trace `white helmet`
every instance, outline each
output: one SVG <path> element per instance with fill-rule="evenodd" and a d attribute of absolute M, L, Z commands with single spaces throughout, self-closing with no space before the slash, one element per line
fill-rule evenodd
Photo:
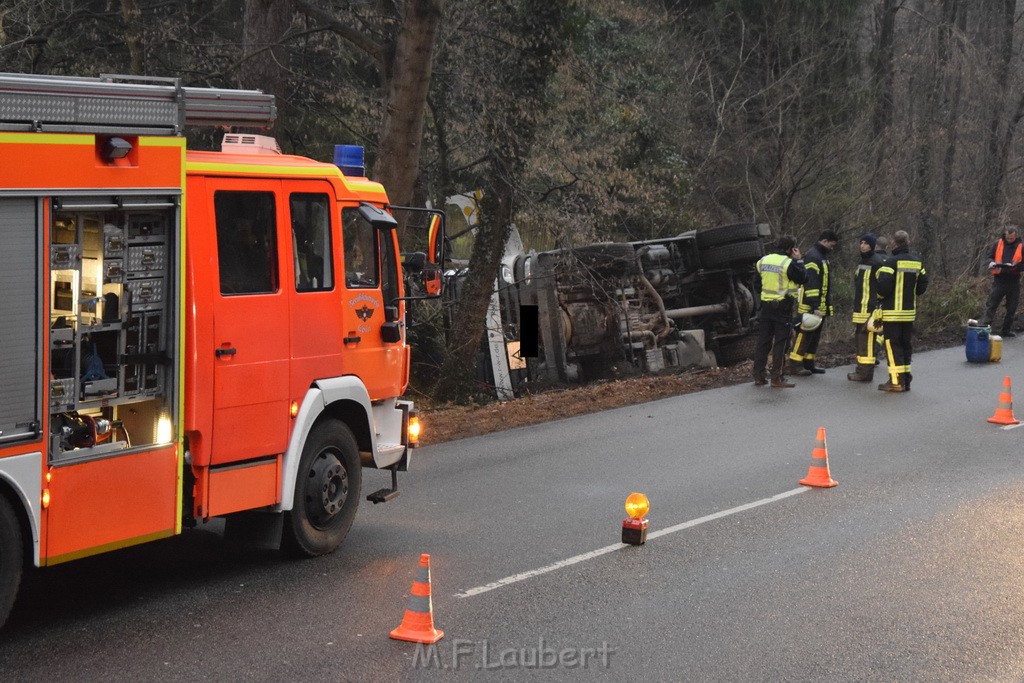
<path fill-rule="evenodd" d="M 814 314 L 815 313 L 803 313 L 800 324 L 800 329 L 807 332 L 813 331 L 822 325 L 822 317 Z"/>
<path fill-rule="evenodd" d="M 880 332 L 882 328 L 880 317 L 880 312 L 877 308 L 868 319 L 866 322 L 866 328 L 869 332 L 876 333 Z"/>

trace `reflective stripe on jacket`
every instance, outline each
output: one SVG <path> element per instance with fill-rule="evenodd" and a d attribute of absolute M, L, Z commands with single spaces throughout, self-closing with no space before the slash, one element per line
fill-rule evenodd
<path fill-rule="evenodd" d="M 763 257 L 757 262 L 756 267 L 761 279 L 761 301 L 780 301 L 797 293 L 797 285 L 789 277 L 787 272 L 792 259 L 784 254 L 772 253 Z"/>
<path fill-rule="evenodd" d="M 928 278 L 923 262 L 915 255 L 910 254 L 908 249 L 896 250 L 879 269 L 876 276 L 879 295 L 881 299 L 882 321 L 911 322 L 915 320 L 916 310 L 916 297 L 926 291 Z"/>
<path fill-rule="evenodd" d="M 878 303 L 876 276 L 878 270 L 884 263 L 884 255 L 872 252 L 866 255 L 862 255 L 862 259 L 856 270 L 854 278 L 854 290 L 852 322 L 856 324 L 866 323 Z"/>
<path fill-rule="evenodd" d="M 807 283 L 801 288 L 797 309 L 797 313 L 803 313 L 820 310 L 824 316 L 834 315 L 834 309 L 831 303 L 830 288 L 831 290 L 830 268 L 828 258 L 828 251 L 818 242 L 809 249 L 804 259 L 807 273 Z"/>

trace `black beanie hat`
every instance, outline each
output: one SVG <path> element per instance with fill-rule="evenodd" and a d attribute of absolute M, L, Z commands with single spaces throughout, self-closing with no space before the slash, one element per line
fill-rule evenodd
<path fill-rule="evenodd" d="M 860 241 L 868 243 L 872 250 L 874 250 L 877 242 L 877 238 L 875 234 L 870 232 L 865 234 L 860 237 Z"/>

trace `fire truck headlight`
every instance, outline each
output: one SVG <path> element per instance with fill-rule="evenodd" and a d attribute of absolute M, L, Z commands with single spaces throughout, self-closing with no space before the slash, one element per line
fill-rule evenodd
<path fill-rule="evenodd" d="M 409 416 L 408 427 L 408 445 L 411 447 L 417 447 L 421 432 L 421 424 L 418 416 L 415 411 L 412 411 Z"/>

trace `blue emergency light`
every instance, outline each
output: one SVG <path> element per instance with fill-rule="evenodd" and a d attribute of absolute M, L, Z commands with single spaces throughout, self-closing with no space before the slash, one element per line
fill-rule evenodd
<path fill-rule="evenodd" d="M 340 168 L 344 175 L 361 177 L 365 177 L 364 149 L 362 146 L 352 145 L 335 145 L 334 154 L 334 163 Z"/>

